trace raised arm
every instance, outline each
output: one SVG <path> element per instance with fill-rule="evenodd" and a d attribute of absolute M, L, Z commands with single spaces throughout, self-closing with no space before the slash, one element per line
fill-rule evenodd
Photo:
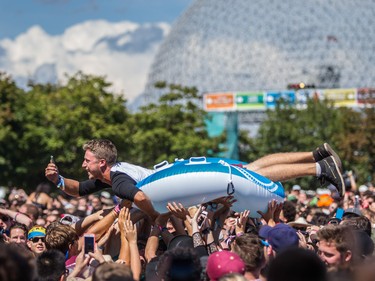
<path fill-rule="evenodd" d="M 134 202 L 136 205 L 138 207 L 148 215 L 153 219 L 151 220 L 155 220 L 159 214 L 154 208 L 151 202 L 151 201 L 145 193 L 141 191 L 138 191 L 134 197 Z"/>
<path fill-rule="evenodd" d="M 90 227 L 87 232 L 95 234 L 96 240 L 97 241 L 102 237 L 111 226 L 118 217 L 121 208 L 118 204 L 113 210 L 109 209 L 109 211 L 106 210 L 105 212 L 108 212 L 105 216 Z"/>
<path fill-rule="evenodd" d="M 66 193 L 72 196 L 76 197 L 80 196 L 79 193 L 79 182 L 76 180 L 61 177 L 59 174 L 58 168 L 55 163 L 49 163 L 46 168 L 45 170 L 45 174 L 46 178 L 57 186 Z"/>
<path fill-rule="evenodd" d="M 141 269 L 141 264 L 138 246 L 137 245 L 137 229 L 135 225 L 131 220 L 130 217 L 129 210 L 127 207 L 125 210 L 125 216 L 124 229 L 125 237 L 128 243 L 128 245 L 130 252 L 130 265 L 133 275 L 134 280 L 138 281 L 140 279 Z"/>
<path fill-rule="evenodd" d="M 162 235 L 163 229 L 165 227 L 168 220 L 170 216 L 170 213 L 163 213 L 165 214 L 160 214 L 155 221 L 155 223 L 152 229 L 146 244 L 145 253 L 145 257 L 147 262 L 149 262 L 158 255 L 156 253 L 159 246 L 159 236 Z"/>
<path fill-rule="evenodd" d="M 191 224 L 190 220 L 191 220 L 188 210 L 180 203 L 173 202 L 169 202 L 167 205 L 167 209 L 171 212 L 172 215 L 170 219 L 173 225 L 176 230 L 176 234 L 179 235 L 186 235 L 185 226 L 188 234 L 191 235 Z"/>
<path fill-rule="evenodd" d="M 33 221 L 26 215 L 25 214 L 10 210 L 11 209 L 6 209 L 0 208 L 0 214 L 3 215 L 7 216 L 14 220 L 16 222 L 26 225 L 26 226 L 29 230 L 32 226 L 33 224 Z"/>
<path fill-rule="evenodd" d="M 72 225 L 73 229 L 74 227 L 76 231 L 79 236 L 80 236 L 90 227 L 95 223 L 102 219 L 102 218 L 110 212 L 112 211 L 110 210 L 100 210 L 96 212 L 83 218 L 76 223 Z"/>

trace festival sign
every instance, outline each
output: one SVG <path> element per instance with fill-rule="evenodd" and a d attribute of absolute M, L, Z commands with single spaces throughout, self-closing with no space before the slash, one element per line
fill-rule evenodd
<path fill-rule="evenodd" d="M 256 91 L 258 92 L 236 92 L 235 94 L 235 98 L 236 106 L 237 110 L 265 110 L 266 108 L 264 101 L 264 92 L 260 91 Z"/>
<path fill-rule="evenodd" d="M 292 90 L 287 90 L 285 91 L 270 91 L 266 92 L 266 105 L 268 109 L 272 109 L 276 107 L 277 102 L 281 99 L 282 99 L 291 105 L 294 105 L 295 103 L 295 92 Z"/>
<path fill-rule="evenodd" d="M 322 90 L 323 96 L 323 98 L 333 101 L 335 106 L 346 106 L 350 107 L 358 105 L 356 99 L 357 89 L 353 88 L 349 88 L 347 89 L 324 89 Z"/>
<path fill-rule="evenodd" d="M 315 89 L 301 89 L 296 91 L 296 107 L 299 109 L 303 109 L 307 107 L 307 101 L 311 99 L 313 100 L 317 100 L 321 99 L 322 95 L 322 94 L 321 90 Z"/>
<path fill-rule="evenodd" d="M 223 93 L 208 93 L 204 94 L 204 110 L 209 111 L 234 111 L 235 109 L 235 102 L 234 93 L 230 92 L 227 92 Z"/>
<path fill-rule="evenodd" d="M 372 107 L 375 103 L 375 88 L 359 88 L 357 92 L 357 101 L 360 106 L 368 105 L 372 105 Z"/>

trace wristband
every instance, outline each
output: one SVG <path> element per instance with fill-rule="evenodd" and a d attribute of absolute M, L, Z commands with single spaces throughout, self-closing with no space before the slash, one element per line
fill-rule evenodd
<path fill-rule="evenodd" d="M 65 184 L 64 179 L 60 174 L 58 177 L 57 188 L 62 189 L 60 190 L 64 190 L 65 188 Z"/>
<path fill-rule="evenodd" d="M 242 232 L 239 232 L 235 235 L 238 237 L 242 236 L 243 234 L 244 236 L 244 232 L 240 231 Z"/>
<path fill-rule="evenodd" d="M 118 216 L 119 212 L 120 214 L 121 208 L 119 203 L 118 205 L 116 205 L 114 209 L 113 209 Z"/>
<path fill-rule="evenodd" d="M 15 220 L 16 222 L 17 216 L 21 213 L 17 212 L 14 218 L 14 222 Z"/>
<path fill-rule="evenodd" d="M 163 227 L 160 225 L 154 225 L 152 228 L 152 230 L 156 229 L 160 231 L 161 232 L 168 230 L 168 228 L 167 227 Z"/>

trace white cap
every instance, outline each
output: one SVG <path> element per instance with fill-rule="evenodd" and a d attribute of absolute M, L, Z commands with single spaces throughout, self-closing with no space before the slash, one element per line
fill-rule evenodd
<path fill-rule="evenodd" d="M 110 199 L 111 198 L 111 194 L 109 192 L 105 191 L 104 191 L 100 193 L 100 196 L 105 197 L 103 198 Z"/>
<path fill-rule="evenodd" d="M 300 185 L 293 185 L 292 190 L 295 191 L 300 191 L 301 189 Z"/>
<path fill-rule="evenodd" d="M 359 190 L 358 188 L 359 192 L 364 192 L 368 190 L 368 187 L 366 185 L 363 185 L 359 186 Z"/>
<path fill-rule="evenodd" d="M 316 191 L 317 196 L 318 195 L 322 195 L 325 194 L 331 195 L 331 191 L 329 189 L 323 188 L 318 188 Z"/>

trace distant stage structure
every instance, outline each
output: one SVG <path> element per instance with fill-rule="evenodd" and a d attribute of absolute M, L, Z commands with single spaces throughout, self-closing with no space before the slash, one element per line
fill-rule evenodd
<path fill-rule="evenodd" d="M 265 90 L 286 89 L 288 84 L 297 83 L 313 84 L 318 88 L 349 88 L 374 87 L 375 75 L 375 0 L 362 0 L 358 2 L 350 0 L 311 0 L 307 1 L 293 0 L 238 0 L 234 1 L 218 0 L 195 0 L 175 23 L 166 39 L 161 45 L 150 70 L 144 97 L 146 101 L 155 99 L 155 91 L 152 86 L 157 80 L 189 86 L 195 86 L 202 92 Z"/>
<path fill-rule="evenodd" d="M 160 93 L 153 88 L 154 83 L 159 81 L 197 87 L 201 93 L 215 93 L 259 91 L 285 91 L 289 85 L 303 83 L 314 86 L 318 89 L 333 89 L 374 88 L 375 74 L 375 0 L 311 0 L 307 1 L 295 0 L 238 0 L 234 1 L 220 0 L 195 0 L 175 23 L 165 41 L 162 43 L 151 67 L 144 93 L 138 100 L 142 104 L 157 100 Z M 251 108 L 238 112 L 238 126 L 248 126 L 253 133 L 264 117 L 263 110 Z M 235 159 L 235 154 L 226 156 Z"/>

